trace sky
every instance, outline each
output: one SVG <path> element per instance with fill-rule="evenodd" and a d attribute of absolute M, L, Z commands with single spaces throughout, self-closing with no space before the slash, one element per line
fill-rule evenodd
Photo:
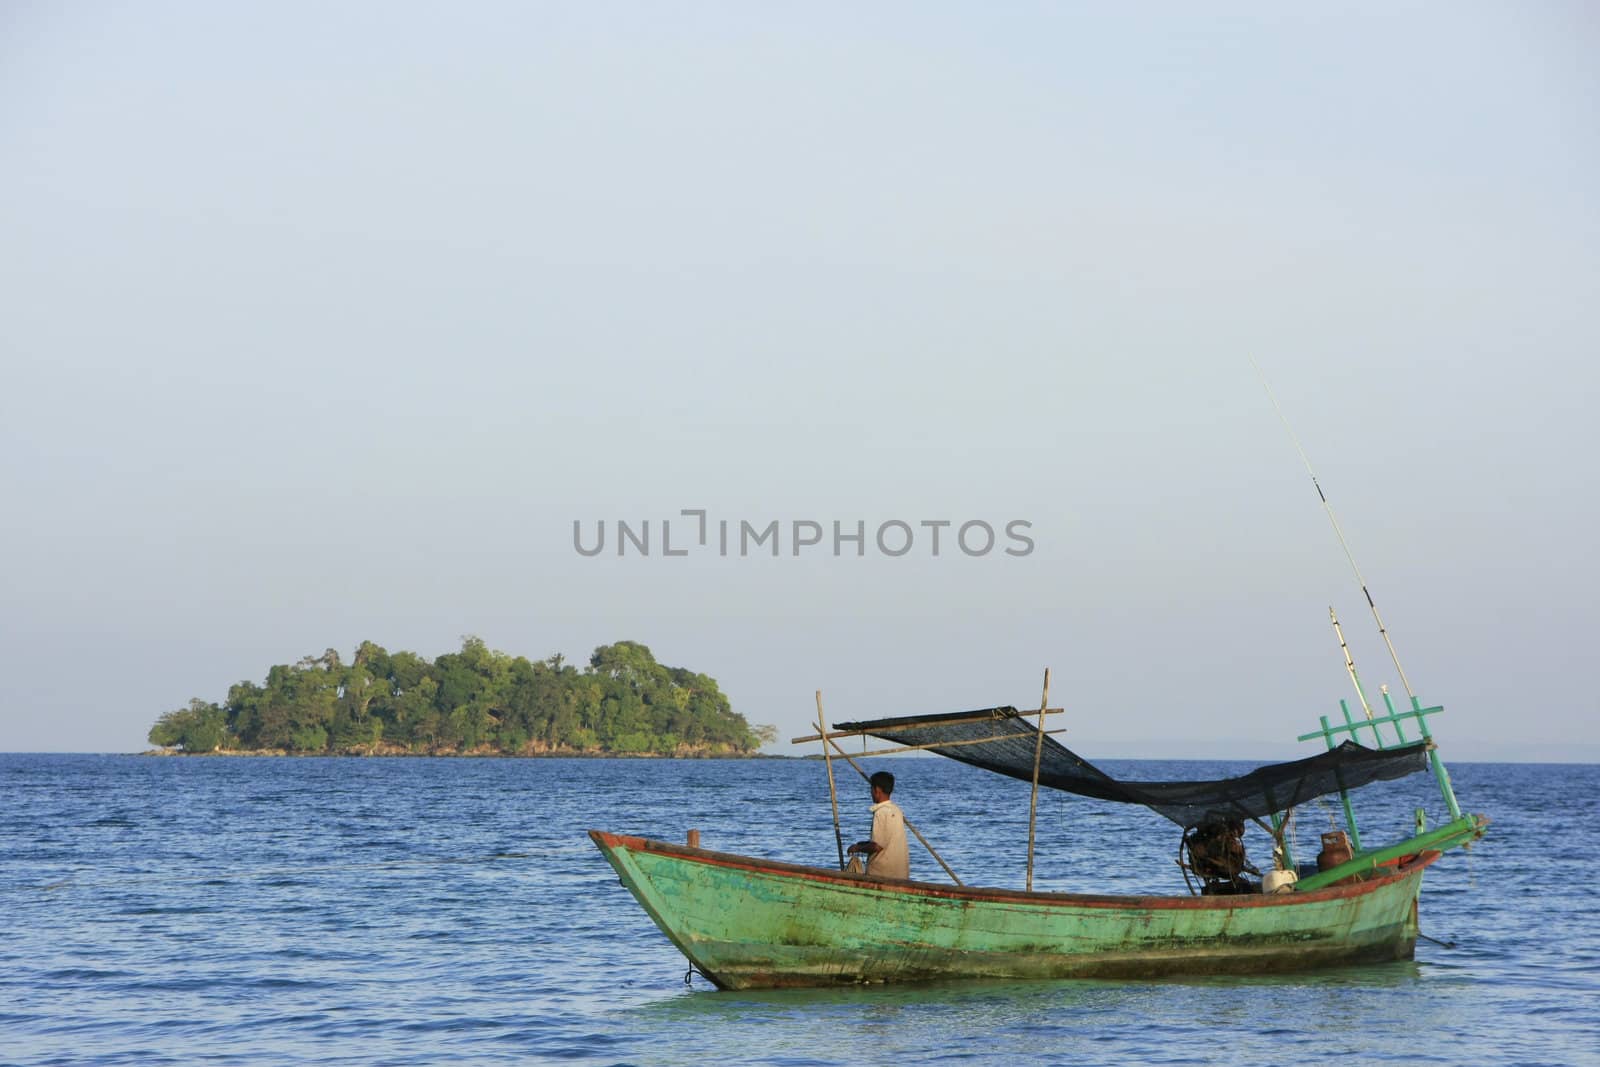
<path fill-rule="evenodd" d="M 140 751 L 156 715 L 331 646 L 347 657 L 362 640 L 438 656 L 472 633 L 508 653 L 584 661 L 597 645 L 628 639 L 718 680 L 738 711 L 788 738 L 809 732 L 819 689 L 830 721 L 1038 702 L 1046 666 L 1065 742 L 1086 756 L 1291 758 L 1311 751 L 1294 739 L 1354 695 L 1327 612 L 1337 609 L 1367 692 L 1406 693 L 1303 463 L 1250 362 L 1259 365 L 1326 491 L 1399 655 L 1448 758 L 1600 761 L 1600 701 L 1594 681 L 1600 301 L 1600 19 L 1587 4 L 1215 5 L 308 4 L 9 3 L 0 20 L 0 751 Z M 649 554 L 617 547 L 617 522 L 652 530 Z M 742 554 L 737 533 L 776 521 L 779 537 Z M 794 550 L 795 522 L 816 522 L 823 543 Z"/>

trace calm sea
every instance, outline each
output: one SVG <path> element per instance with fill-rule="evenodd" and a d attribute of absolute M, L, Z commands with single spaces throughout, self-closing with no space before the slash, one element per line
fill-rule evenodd
<path fill-rule="evenodd" d="M 826 864 L 835 856 L 824 767 L 805 761 L 197 759 L 0 754 L 0 1062 L 11 1064 L 395 1064 L 564 1062 L 606 1064 L 1063 1064 L 1337 1062 L 1600 1064 L 1600 766 L 1463 764 L 1451 768 L 1464 807 L 1492 817 L 1491 835 L 1469 852 L 1452 852 L 1428 872 L 1422 896 L 1422 932 L 1455 947 L 1420 941 L 1416 961 L 1276 979 L 975 984 L 760 993 L 719 993 L 696 976 L 628 895 L 582 831 L 591 826 L 676 840 L 698 827 L 706 847 Z M 1022 884 L 1029 787 L 944 761 L 896 759 L 897 800 L 968 884 Z M 1052 794 L 1041 799 L 1038 885 L 1050 890 L 1183 892 L 1175 828 L 1151 813 Z M 1418 804 L 1443 821 L 1430 777 L 1358 791 L 1368 843 L 1402 837 Z M 1112 773 L 1145 778 L 1210 777 L 1247 770 L 1248 764 L 1106 761 Z M 845 768 L 846 841 L 866 835 L 868 797 Z M 1302 859 L 1313 859 L 1331 810 L 1307 807 L 1298 818 Z M 944 877 L 913 842 L 914 875 Z M 1266 860 L 1265 838 L 1254 837 L 1252 857 Z"/>

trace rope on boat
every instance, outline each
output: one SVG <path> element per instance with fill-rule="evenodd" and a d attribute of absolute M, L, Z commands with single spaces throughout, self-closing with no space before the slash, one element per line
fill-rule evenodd
<path fill-rule="evenodd" d="M 697 974 L 702 978 L 708 981 L 711 981 L 705 974 L 696 967 L 691 964 L 685 973 L 683 979 L 684 985 L 687 987 L 692 985 L 692 977 Z"/>
<path fill-rule="evenodd" d="M 1436 945 L 1446 949 L 1455 949 L 1458 947 L 1456 942 L 1436 939 L 1424 934 L 1419 931 L 1417 936 Z"/>

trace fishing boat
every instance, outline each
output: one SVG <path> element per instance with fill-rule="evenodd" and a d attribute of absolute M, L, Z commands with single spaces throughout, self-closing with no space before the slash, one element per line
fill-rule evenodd
<path fill-rule="evenodd" d="M 1010 706 L 955 714 L 851 722 L 798 741 L 822 740 L 837 758 L 855 764 L 837 742 L 862 734 L 933 752 L 989 771 L 1097 799 L 1145 805 L 1185 827 L 1181 864 L 1189 893 L 1125 896 L 1036 891 L 878 878 L 594 830 L 589 834 L 641 906 L 698 971 L 721 989 L 739 989 L 982 978 L 1025 979 L 1267 973 L 1411 958 L 1418 935 L 1418 899 L 1424 871 L 1447 850 L 1480 839 L 1489 820 L 1461 813 L 1425 719 L 1443 710 L 1414 700 L 1412 708 L 1366 719 L 1349 715 L 1301 739 L 1322 738 L 1328 751 L 1307 759 L 1263 767 L 1237 778 L 1203 782 L 1118 782 L 1048 736 L 1041 721 Z M 1419 808 L 1415 834 L 1389 845 L 1363 848 L 1348 794 L 1362 785 L 1432 769 L 1453 818 L 1427 830 Z M 1328 835 L 1318 864 L 1296 865 L 1284 827 L 1295 806 L 1331 793 L 1343 799 L 1347 828 Z M 1259 886 L 1249 879 L 1243 850 L 1231 853 L 1243 820 L 1257 821 L 1273 835 L 1276 865 Z M 1415 724 L 1416 739 L 1404 741 L 1406 725 Z M 1376 742 L 1373 748 L 1355 741 L 1358 732 Z"/>
<path fill-rule="evenodd" d="M 1294 441 L 1410 700 L 1398 710 L 1385 685 L 1380 712 L 1368 699 L 1335 612 L 1328 610 L 1362 714 L 1341 699 L 1342 717 L 1298 738 L 1323 743 L 1324 752 L 1223 780 L 1167 782 L 1119 781 L 1048 736 L 1049 671 L 1039 711 L 1024 714 L 1011 705 L 958 713 L 847 722 L 830 731 L 817 693 L 817 733 L 793 740 L 822 743 L 833 807 L 839 868 L 823 868 L 701 849 L 696 830 L 685 845 L 593 830 L 591 837 L 640 905 L 697 970 L 721 989 L 738 989 L 981 978 L 1029 979 L 1269 973 L 1412 958 L 1419 935 L 1418 904 L 1424 871 L 1446 851 L 1478 841 L 1489 819 L 1462 812 L 1427 722 L 1443 708 L 1423 706 L 1411 686 L 1372 596 L 1303 448 Z M 839 743 L 849 737 L 875 737 L 904 750 L 922 750 L 1032 784 L 1026 878 L 1023 889 L 966 887 L 915 827 L 908 823 L 954 884 L 870 877 L 846 869 L 833 767 L 838 758 L 868 777 Z M 1105 895 L 1032 890 L 1038 790 L 1043 787 L 1110 802 L 1142 805 L 1182 827 L 1178 862 L 1186 892 L 1167 895 Z M 1364 843 L 1351 798 L 1354 789 L 1431 770 L 1450 818 L 1431 831 L 1419 807 L 1410 835 L 1386 845 Z M 1345 824 L 1324 834 L 1315 864 L 1295 859 L 1291 817 L 1299 806 L 1337 793 Z M 1272 840 L 1272 866 L 1264 873 L 1248 861 L 1242 837 L 1248 822 L 1263 828 Z"/>

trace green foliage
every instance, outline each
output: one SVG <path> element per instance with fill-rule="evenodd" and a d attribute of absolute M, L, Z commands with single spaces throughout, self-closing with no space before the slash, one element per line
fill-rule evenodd
<path fill-rule="evenodd" d="M 162 715 L 151 729 L 148 736 L 151 743 L 167 747 L 176 747 L 188 753 L 217 751 L 223 744 L 227 730 L 226 716 L 219 706 L 194 698 L 186 708 L 168 712 Z"/>
<path fill-rule="evenodd" d="M 193 699 L 188 708 L 163 714 L 149 733 L 151 743 L 195 753 L 230 748 L 282 750 L 297 753 L 396 752 L 432 753 L 481 752 L 514 755 L 548 752 L 591 752 L 666 755 L 738 754 L 751 752 L 776 738 L 773 726 L 752 727 L 706 675 L 659 664 L 647 646 L 629 640 L 596 648 L 584 670 L 568 665 L 560 654 L 538 662 L 492 650 L 479 638 L 467 636 L 458 651 L 429 660 L 409 651 L 389 652 L 374 643 L 363 641 L 347 665 L 335 650 L 270 669 L 263 686 L 245 680 L 233 686 L 221 706 Z"/>

